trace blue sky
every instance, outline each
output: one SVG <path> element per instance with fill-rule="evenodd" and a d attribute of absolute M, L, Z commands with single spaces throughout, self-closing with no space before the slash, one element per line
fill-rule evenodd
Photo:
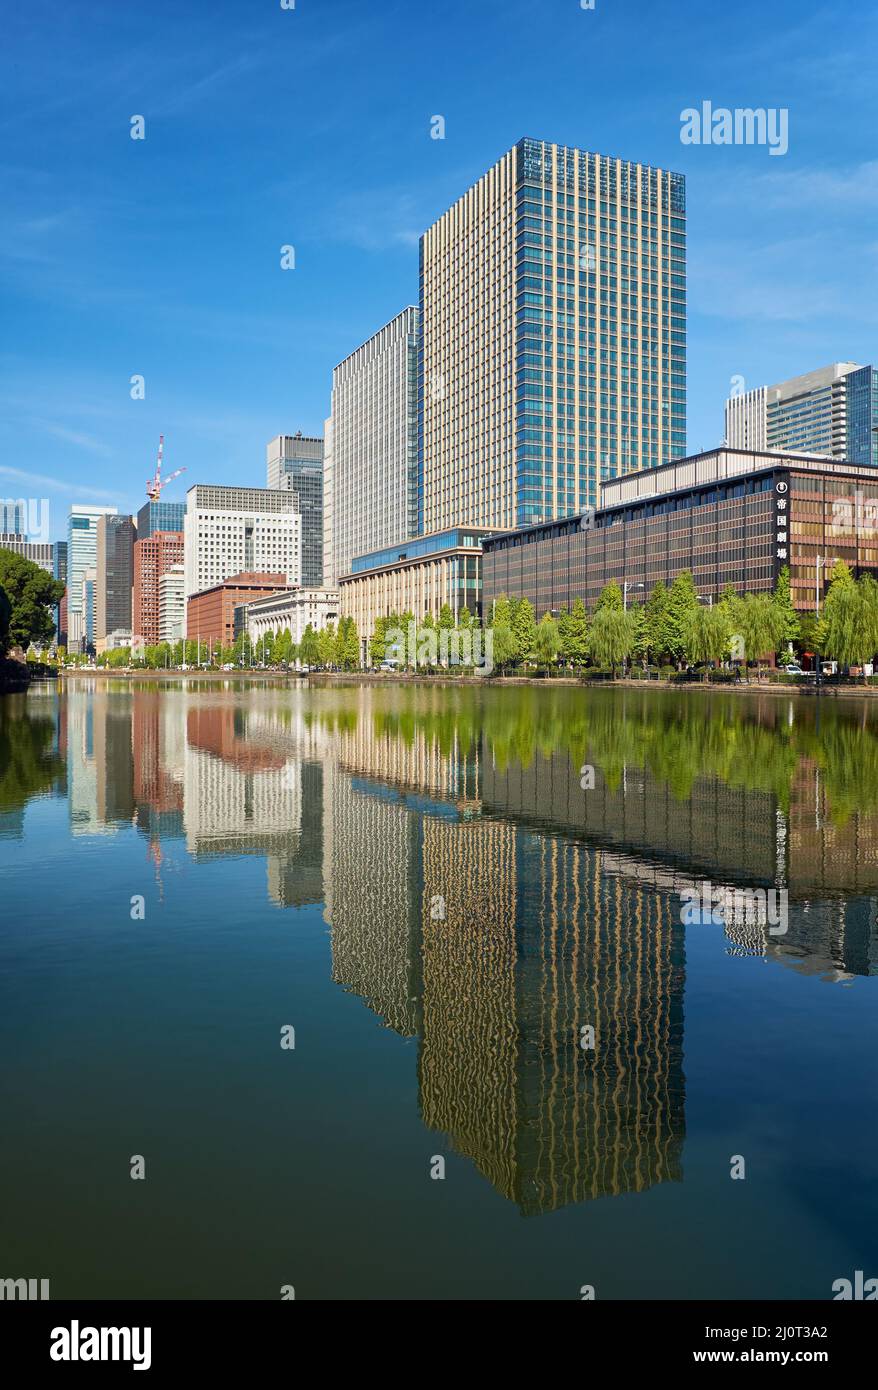
<path fill-rule="evenodd" d="M 417 295 L 417 235 L 525 133 L 678 170 L 687 175 L 689 230 L 689 449 L 720 442 L 723 402 L 733 375 L 753 386 L 844 358 L 868 363 L 878 358 L 878 82 L 878 9 L 872 0 L 848 0 L 842 7 L 773 0 L 738 3 L 597 0 L 592 12 L 573 0 L 298 0 L 292 12 L 273 0 L 154 0 L 140 4 L 31 1 L 7 11 L 0 120 L 3 195 L 0 222 L 0 495 L 50 497 L 53 537 L 64 535 L 69 503 L 95 500 L 136 511 L 163 431 L 167 469 L 188 468 L 164 496 L 179 500 L 196 480 L 264 485 L 264 444 L 276 432 L 322 432 L 334 364 Z M 716 106 L 789 108 L 789 154 L 773 158 L 765 147 L 683 146 L 679 113 L 706 100 Z M 280 270 L 282 245 L 296 246 L 296 270 Z M 430 139 L 430 117 L 445 116 L 446 140 Z M 131 375 L 145 376 L 146 399 L 130 399 Z M 130 140 L 131 116 L 145 117 L 146 139 Z"/>

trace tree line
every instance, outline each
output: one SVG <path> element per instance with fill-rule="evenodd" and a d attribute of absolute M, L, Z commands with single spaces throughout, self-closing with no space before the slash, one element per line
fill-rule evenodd
<path fill-rule="evenodd" d="M 591 614 L 580 597 L 569 608 L 537 617 L 529 599 L 498 596 L 482 630 L 491 634 L 493 667 L 502 673 L 520 667 L 580 669 L 591 666 L 615 673 L 633 663 L 646 666 L 718 666 L 732 661 L 750 665 L 770 655 L 788 656 L 796 649 L 831 658 L 846 667 L 869 661 L 878 649 L 878 585 L 869 574 L 855 580 L 845 562 L 835 564 L 820 617 L 799 614 L 793 607 L 788 566 L 781 570 L 773 593 L 739 595 L 730 585 L 717 599 L 697 593 L 691 571 L 682 571 L 668 587 L 660 580 L 643 602 L 626 604 L 621 586 L 614 581 L 605 586 Z M 411 611 L 377 619 L 368 648 L 373 665 L 393 656 L 403 665 L 412 665 L 411 642 L 400 652 L 388 635 L 415 626 L 415 650 L 430 649 L 424 638 L 444 630 L 471 634 L 479 624 L 465 608 L 456 619 L 449 605 L 443 604 L 437 623 L 430 614 L 418 622 Z"/>

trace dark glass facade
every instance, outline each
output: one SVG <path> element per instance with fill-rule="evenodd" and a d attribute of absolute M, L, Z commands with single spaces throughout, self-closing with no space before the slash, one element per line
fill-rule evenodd
<path fill-rule="evenodd" d="M 629 602 L 642 602 L 659 580 L 669 585 L 681 571 L 691 570 L 698 594 L 719 596 L 728 585 L 740 592 L 770 592 L 782 567 L 789 564 L 793 603 L 799 610 L 814 611 L 819 557 L 821 562 L 821 589 L 825 590 L 834 560 L 844 560 L 855 574 L 878 573 L 878 485 L 851 474 L 770 468 L 708 485 L 643 499 L 597 512 L 589 529 L 573 518 L 486 539 L 483 543 L 483 601 L 486 613 L 499 594 L 529 598 L 537 614 L 569 607 L 578 596 L 592 609 L 605 585 L 613 581 L 628 588 Z"/>
<path fill-rule="evenodd" d="M 140 508 L 137 514 L 137 538 L 141 540 L 148 538 L 155 532 L 182 532 L 184 528 L 184 521 L 186 510 L 186 502 L 149 501 Z"/>
<path fill-rule="evenodd" d="M 585 498 L 594 503 L 602 480 L 684 456 L 686 443 L 686 239 L 684 177 L 563 147 L 555 152 L 545 143 L 525 138 L 517 147 L 515 275 L 516 315 L 515 417 L 516 519 L 520 526 L 580 511 Z"/>
<path fill-rule="evenodd" d="M 847 445 L 846 453 L 849 461 L 858 465 L 878 466 L 878 370 L 872 366 L 866 366 L 846 374 Z"/>

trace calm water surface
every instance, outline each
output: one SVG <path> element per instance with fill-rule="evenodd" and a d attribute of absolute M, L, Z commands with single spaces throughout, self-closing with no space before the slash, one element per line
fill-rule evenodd
<path fill-rule="evenodd" d="M 52 1297 L 276 1298 L 291 1283 L 298 1298 L 573 1298 L 589 1283 L 601 1298 L 830 1298 L 835 1278 L 878 1275 L 878 928 L 878 703 L 684 692 L 348 686 L 330 689 L 189 681 L 166 686 L 82 681 L 0 699 L 0 959 L 3 982 L 2 1276 L 50 1277 Z M 755 898 L 717 923 L 681 921 L 681 893 L 705 880 L 723 889 L 787 890 L 788 932 L 774 935 Z M 130 1180 L 131 1155 L 145 1157 L 146 1181 Z M 732 1155 L 745 1158 L 746 1180 L 730 1180 Z M 279 1047 L 284 1025 L 295 1028 L 295 1050 Z M 579 1046 L 584 1026 L 595 1028 L 594 1050 Z"/>

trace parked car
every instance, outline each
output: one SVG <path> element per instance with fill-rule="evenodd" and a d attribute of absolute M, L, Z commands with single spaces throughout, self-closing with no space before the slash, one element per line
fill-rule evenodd
<path fill-rule="evenodd" d="M 789 663 L 783 668 L 786 674 L 795 675 L 802 675 L 806 674 L 801 666 L 796 663 Z"/>

